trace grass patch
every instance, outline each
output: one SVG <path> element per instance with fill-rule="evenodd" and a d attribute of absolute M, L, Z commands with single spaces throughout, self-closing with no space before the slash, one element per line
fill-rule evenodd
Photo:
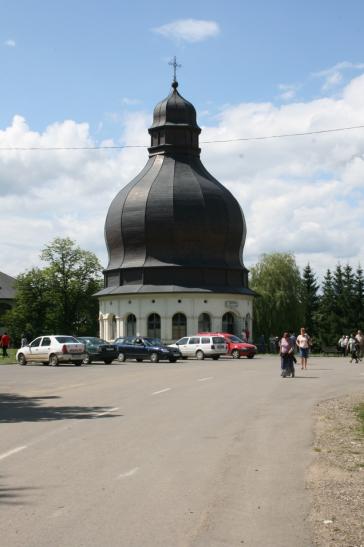
<path fill-rule="evenodd" d="M 360 423 L 360 431 L 363 436 L 364 436 L 364 402 L 362 402 L 354 409 L 356 413 Z"/>
<path fill-rule="evenodd" d="M 4 358 L 2 356 L 2 350 L 0 347 L 0 365 L 5 364 L 11 364 L 16 363 L 16 355 L 17 349 L 8 349 L 7 352 L 9 356 Z"/>

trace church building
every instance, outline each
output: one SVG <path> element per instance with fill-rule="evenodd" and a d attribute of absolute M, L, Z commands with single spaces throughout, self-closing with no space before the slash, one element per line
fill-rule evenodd
<path fill-rule="evenodd" d="M 184 336 L 208 331 L 240 334 L 243 328 L 252 332 L 252 304 L 254 293 L 248 286 L 248 271 L 243 264 L 243 251 L 246 235 L 246 224 L 240 205 L 233 195 L 207 171 L 200 159 L 199 137 L 201 130 L 197 124 L 195 107 L 178 93 L 178 82 L 174 79 L 169 96 L 155 106 L 152 125 L 149 130 L 151 138 L 148 161 L 140 173 L 115 196 L 108 210 L 105 226 L 105 237 L 110 261 L 104 271 L 104 288 L 97 293 L 100 305 L 100 337 L 109 340 L 122 336 L 138 335 L 159 338 L 168 343 Z"/>

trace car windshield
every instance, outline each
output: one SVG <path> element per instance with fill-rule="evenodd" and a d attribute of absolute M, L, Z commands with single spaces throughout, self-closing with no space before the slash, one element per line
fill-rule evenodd
<path fill-rule="evenodd" d="M 71 336 L 55 336 L 56 340 L 60 343 L 80 343 L 77 339 Z"/>
<path fill-rule="evenodd" d="M 243 341 L 238 337 L 234 335 L 229 335 L 229 337 L 230 341 L 238 343 L 242 343 Z"/>

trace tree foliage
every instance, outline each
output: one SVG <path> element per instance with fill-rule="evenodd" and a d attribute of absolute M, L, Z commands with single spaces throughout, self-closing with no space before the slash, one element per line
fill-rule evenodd
<path fill-rule="evenodd" d="M 101 266 L 97 258 L 93 253 L 81 249 L 69 238 L 56 238 L 42 250 L 41 257 L 46 264 L 45 268 L 35 268 L 18 276 L 16 283 L 16 302 L 14 308 L 6 314 L 6 322 L 15 339 L 19 339 L 22 333 L 26 333 L 31 337 L 41 334 L 59 333 L 80 335 L 84 334 L 93 335 L 97 333 L 98 327 L 98 301 L 91 296 L 101 287 Z"/>
<path fill-rule="evenodd" d="M 309 264 L 303 269 L 302 280 L 302 293 L 303 315 L 303 324 L 309 333 L 313 334 L 317 333 L 317 315 L 319 307 L 319 296 L 318 294 L 319 286 L 316 280 L 316 277 Z"/>
<path fill-rule="evenodd" d="M 297 331 L 301 325 L 303 318 L 302 285 L 299 269 L 293 255 L 289 253 L 273 253 L 264 255 L 260 261 L 250 271 L 251 276 L 250 287 L 259 294 L 254 300 L 254 331 L 257 337 L 263 333 L 267 340 L 272 334 L 281 334 L 285 330 Z"/>

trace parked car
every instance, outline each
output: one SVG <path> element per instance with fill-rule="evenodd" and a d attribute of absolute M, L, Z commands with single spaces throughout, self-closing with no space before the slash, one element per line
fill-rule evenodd
<path fill-rule="evenodd" d="M 227 345 L 228 354 L 232 356 L 233 358 L 238 359 L 243 356 L 245 356 L 250 359 L 254 357 L 257 352 L 257 348 L 255 345 L 245 342 L 239 337 L 229 333 L 220 332 L 218 333 L 198 333 L 202 336 L 211 335 L 219 336 L 223 337 Z"/>
<path fill-rule="evenodd" d="M 155 343 L 146 338 L 138 336 L 134 337 L 126 337 L 118 338 L 113 342 L 117 349 L 119 361 L 123 362 L 127 359 L 135 359 L 139 362 L 145 360 L 149 360 L 154 363 L 156 363 L 160 360 L 168 360 L 171 362 L 175 362 L 182 357 L 181 353 L 178 348 L 165 346 L 161 343 Z"/>
<path fill-rule="evenodd" d="M 78 341 L 75 337 L 66 335 L 48 335 L 38 337 L 28 345 L 22 347 L 17 351 L 16 356 L 17 360 L 20 365 L 25 365 L 29 362 L 41 362 L 45 365 L 49 365 L 56 366 L 60 363 L 72 363 L 80 367 L 86 356 L 84 344 Z"/>
<path fill-rule="evenodd" d="M 227 354 L 227 346 L 224 337 L 217 335 L 196 335 L 192 336 L 187 336 L 180 339 L 168 347 L 176 347 L 181 351 L 183 358 L 194 357 L 202 361 L 206 357 L 211 357 L 215 360 L 219 359 L 221 355 Z"/>
<path fill-rule="evenodd" d="M 118 352 L 115 344 L 111 344 L 102 339 L 95 337 L 77 337 L 77 340 L 84 344 L 85 348 L 86 356 L 84 360 L 84 364 L 90 364 L 94 361 L 102 361 L 106 364 L 110 364 L 112 361 L 118 357 Z"/>

